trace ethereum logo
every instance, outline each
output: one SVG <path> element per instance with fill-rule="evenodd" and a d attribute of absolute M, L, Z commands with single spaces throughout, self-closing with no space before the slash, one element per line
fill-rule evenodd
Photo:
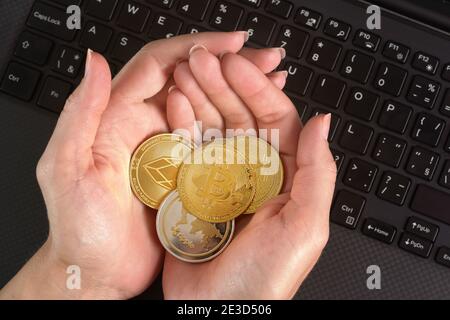
<path fill-rule="evenodd" d="M 167 190 L 171 190 L 175 189 L 176 185 L 176 180 L 178 168 L 180 161 L 176 159 L 168 157 L 162 157 L 147 163 L 143 165 L 144 168 L 156 184 Z"/>

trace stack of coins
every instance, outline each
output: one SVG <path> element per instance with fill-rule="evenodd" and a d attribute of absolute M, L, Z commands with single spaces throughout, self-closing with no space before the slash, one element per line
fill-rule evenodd
<path fill-rule="evenodd" d="M 166 250 L 180 260 L 192 263 L 205 262 L 217 257 L 229 244 L 232 240 L 236 218 L 240 215 L 254 213 L 267 201 L 278 195 L 283 185 L 283 166 L 277 150 L 263 140 L 252 136 L 240 136 L 224 139 L 216 139 L 197 148 L 193 143 L 178 135 L 172 134 L 161 134 L 151 138 L 138 147 L 132 158 L 130 168 L 130 179 L 132 190 L 141 202 L 150 207 L 158 210 L 156 227 L 159 239 Z"/>

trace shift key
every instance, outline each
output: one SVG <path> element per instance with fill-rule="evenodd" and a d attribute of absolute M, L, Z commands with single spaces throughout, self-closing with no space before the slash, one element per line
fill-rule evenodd
<path fill-rule="evenodd" d="M 411 209 L 424 215 L 429 217 L 443 222 L 450 225 L 450 194 L 435 189 L 422 184 L 419 184 L 417 188 L 413 199 L 411 203 Z"/>

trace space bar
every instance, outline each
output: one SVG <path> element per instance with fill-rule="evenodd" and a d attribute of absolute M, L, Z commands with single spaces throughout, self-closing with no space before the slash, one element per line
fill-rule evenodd
<path fill-rule="evenodd" d="M 418 185 L 413 199 L 411 205 L 411 209 L 427 216 L 443 222 L 450 225 L 450 195 L 430 187 L 423 185 Z"/>

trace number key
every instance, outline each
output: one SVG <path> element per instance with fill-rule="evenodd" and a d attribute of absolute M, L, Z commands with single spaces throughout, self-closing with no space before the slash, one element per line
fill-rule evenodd
<path fill-rule="evenodd" d="M 211 0 L 183 0 L 179 2 L 178 12 L 181 14 L 189 17 L 195 20 L 202 21 L 205 17 L 206 12 L 208 8 L 210 1 Z"/>
<path fill-rule="evenodd" d="M 248 17 L 247 21 L 243 29 L 248 31 L 250 41 L 263 46 L 267 46 L 269 42 L 273 32 L 276 26 L 276 22 L 273 20 L 263 16 L 255 13 L 251 13 Z"/>
<path fill-rule="evenodd" d="M 241 19 L 243 14 L 243 10 L 239 7 L 223 1 L 219 1 L 216 5 L 212 14 L 212 17 L 210 21 L 210 25 L 223 31 L 235 31 Z"/>
<path fill-rule="evenodd" d="M 283 26 L 281 30 L 275 43 L 275 47 L 281 47 L 285 49 L 287 55 L 294 58 L 298 58 L 302 55 L 308 41 L 309 34 L 296 28 L 293 28 L 289 26 Z"/>
<path fill-rule="evenodd" d="M 399 96 L 404 85 L 407 77 L 407 72 L 404 70 L 393 65 L 385 63 L 381 63 L 378 70 L 374 83 L 375 87 L 381 91 L 385 92 L 394 96 Z"/>
<path fill-rule="evenodd" d="M 316 38 L 311 48 L 311 50 L 307 59 L 310 64 L 317 66 L 321 68 L 329 71 L 333 71 L 335 67 L 339 57 L 342 50 L 341 46 L 329 41 L 322 38 Z"/>
<path fill-rule="evenodd" d="M 364 84 L 367 83 L 369 77 L 375 62 L 373 58 L 367 55 L 360 53 L 356 51 L 351 50 L 347 52 L 341 70 L 341 75 L 345 77 L 356 81 Z"/>

